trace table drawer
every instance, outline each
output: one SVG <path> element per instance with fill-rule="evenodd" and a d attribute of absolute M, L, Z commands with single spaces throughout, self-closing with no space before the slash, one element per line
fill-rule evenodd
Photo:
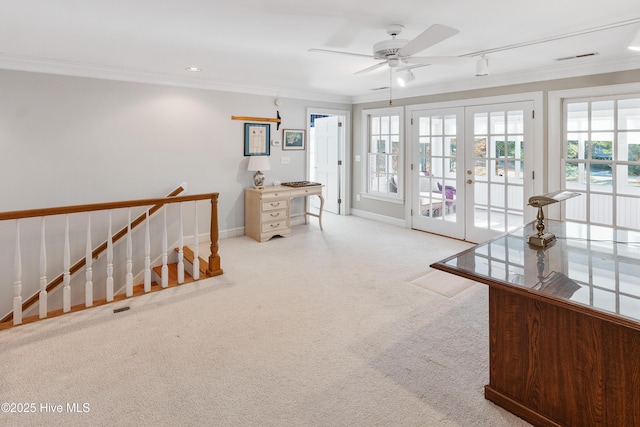
<path fill-rule="evenodd" d="M 276 210 L 287 208 L 289 207 L 289 200 L 287 199 L 275 199 L 273 200 L 263 200 L 262 203 L 262 212 Z"/>
<path fill-rule="evenodd" d="M 262 200 L 268 200 L 277 198 L 281 198 L 286 197 L 284 198 L 289 198 L 290 194 L 290 191 L 284 190 L 285 191 L 267 192 L 263 193 L 261 196 Z"/>
<path fill-rule="evenodd" d="M 310 195 L 317 195 L 322 193 L 322 189 L 318 186 L 317 188 L 303 188 L 292 190 L 292 197 L 298 197 Z"/>
<path fill-rule="evenodd" d="M 262 213 L 261 216 L 261 222 L 271 221 L 278 220 L 286 220 L 288 217 L 288 211 L 287 209 L 283 209 L 281 210 L 270 210 Z"/>
<path fill-rule="evenodd" d="M 267 233 L 275 231 L 288 229 L 288 222 L 286 218 L 283 219 L 279 221 L 273 222 L 262 223 L 261 228 L 261 232 L 263 233 Z"/>

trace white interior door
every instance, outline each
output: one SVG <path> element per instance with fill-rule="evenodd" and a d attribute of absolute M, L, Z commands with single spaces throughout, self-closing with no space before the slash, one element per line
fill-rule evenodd
<path fill-rule="evenodd" d="M 312 162 L 310 170 L 310 180 L 322 183 L 324 185 L 323 190 L 323 196 L 325 200 L 324 210 L 334 213 L 340 214 L 340 195 L 341 182 L 339 162 L 341 122 L 339 116 L 327 116 L 329 117 L 314 118 L 313 135 L 314 142 L 310 148 L 314 151 L 311 154 Z M 311 203 L 317 203 L 313 199 Z"/>

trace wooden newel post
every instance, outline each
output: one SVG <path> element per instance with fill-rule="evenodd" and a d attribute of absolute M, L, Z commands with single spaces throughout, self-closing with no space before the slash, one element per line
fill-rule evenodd
<path fill-rule="evenodd" d="M 211 199 L 211 214 L 210 237 L 211 243 L 210 250 L 210 254 L 208 262 L 208 268 L 206 272 L 207 276 L 215 276 L 223 274 L 223 271 L 220 266 L 220 257 L 218 254 L 218 241 L 219 235 L 218 224 L 217 205 L 218 193 L 214 193 Z"/>

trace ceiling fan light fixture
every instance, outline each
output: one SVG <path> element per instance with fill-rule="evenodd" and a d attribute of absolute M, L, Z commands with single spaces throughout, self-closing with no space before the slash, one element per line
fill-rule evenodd
<path fill-rule="evenodd" d="M 407 70 L 407 71 L 401 74 L 397 77 L 397 81 L 400 86 L 403 87 L 407 84 L 414 80 L 415 80 L 415 75 L 410 71 L 412 70 Z"/>
<path fill-rule="evenodd" d="M 488 63 L 488 58 L 484 55 L 482 55 L 482 57 L 478 59 L 477 63 L 476 64 L 476 76 L 486 76 L 489 74 Z"/>

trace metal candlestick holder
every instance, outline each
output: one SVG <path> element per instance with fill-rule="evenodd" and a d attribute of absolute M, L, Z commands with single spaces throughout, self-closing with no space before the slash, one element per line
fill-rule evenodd
<path fill-rule="evenodd" d="M 543 207 L 547 205 L 559 202 L 580 195 L 580 193 L 569 192 L 565 190 L 554 192 L 539 196 L 530 197 L 528 205 L 538 208 L 536 225 L 537 233 L 529 236 L 528 243 L 532 245 L 544 248 L 550 245 L 556 240 L 556 236 L 550 232 L 545 232 L 544 217 Z"/>

